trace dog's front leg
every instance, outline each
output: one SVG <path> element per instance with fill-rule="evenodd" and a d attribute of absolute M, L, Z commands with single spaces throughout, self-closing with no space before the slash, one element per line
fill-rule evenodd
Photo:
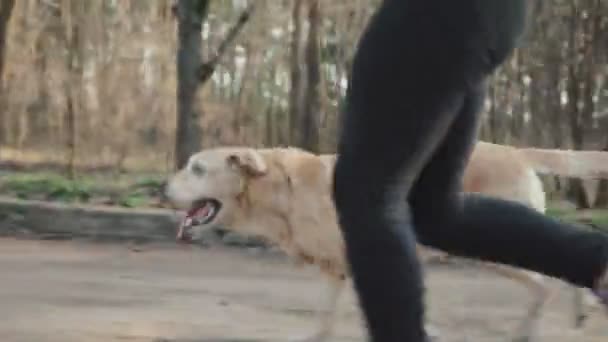
<path fill-rule="evenodd" d="M 318 338 L 314 341 L 324 341 L 328 339 L 333 331 L 334 325 L 339 312 L 339 303 L 340 295 L 344 287 L 345 279 L 346 278 L 340 277 L 328 276 L 328 290 L 327 288 L 324 300 L 319 306 L 321 310 L 320 315 L 320 324 L 319 329 L 316 335 Z"/>
<path fill-rule="evenodd" d="M 339 299 L 346 280 L 342 277 L 337 277 L 333 275 L 325 275 L 328 279 L 327 284 L 327 288 L 321 298 L 321 302 L 317 307 L 317 314 L 319 318 L 319 326 L 313 335 L 303 338 L 297 338 L 291 340 L 294 342 L 322 342 L 329 341 L 333 331 L 334 326 L 338 313 L 339 303 Z"/>

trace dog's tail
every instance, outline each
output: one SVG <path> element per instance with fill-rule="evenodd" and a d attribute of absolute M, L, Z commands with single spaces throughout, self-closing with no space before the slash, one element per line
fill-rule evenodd
<path fill-rule="evenodd" d="M 530 148 L 520 148 L 518 150 L 535 171 L 542 174 L 548 174 L 589 179 L 608 178 L 608 152 L 598 151 L 584 151 Z"/>

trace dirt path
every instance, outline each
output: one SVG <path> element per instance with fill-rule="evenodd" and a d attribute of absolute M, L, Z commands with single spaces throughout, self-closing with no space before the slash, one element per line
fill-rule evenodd
<path fill-rule="evenodd" d="M 316 322 L 312 314 L 323 287 L 311 270 L 295 268 L 276 256 L 256 255 L 250 252 L 221 249 L 177 248 L 173 246 L 144 245 L 143 251 L 136 252 L 123 245 L 104 245 L 76 242 L 47 242 L 0 239 L 0 341 L 14 342 L 163 341 L 284 341 L 289 337 L 304 335 L 313 329 Z M 453 342 L 507 341 L 529 298 L 522 288 L 503 278 L 471 268 L 429 267 L 428 279 L 431 322 L 442 330 L 442 341 Z M 583 333 L 570 329 L 571 318 L 567 310 L 570 304 L 570 293 L 562 289 L 544 319 L 541 341 L 562 342 L 608 341 L 608 320 L 596 313 Z M 364 341 L 351 291 L 342 301 L 342 313 L 335 341 Z"/>

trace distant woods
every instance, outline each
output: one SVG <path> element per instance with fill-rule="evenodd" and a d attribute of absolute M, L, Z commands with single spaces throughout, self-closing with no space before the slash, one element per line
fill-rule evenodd
<path fill-rule="evenodd" d="M 106 167 L 116 170 L 165 172 L 183 164 L 190 153 L 208 145 L 235 144 L 258 146 L 297 145 L 313 151 L 330 152 L 335 149 L 338 111 L 342 103 L 354 48 L 362 29 L 379 0 L 320 1 L 316 0 L 180 0 L 174 1 L 106 0 L 0 0 L 0 160 L 59 165 L 70 174 L 82 167 Z M 608 149 L 608 93 L 606 85 L 608 45 L 608 2 L 601 0 L 536 1 L 525 43 L 491 80 L 480 135 L 485 140 L 515 145 L 581 149 Z M 561 193 L 577 198 L 580 205 L 591 205 L 576 181 L 553 183 Z M 602 190 L 598 203 L 608 203 L 608 190 Z M 598 189 L 608 189 L 602 181 Z"/>

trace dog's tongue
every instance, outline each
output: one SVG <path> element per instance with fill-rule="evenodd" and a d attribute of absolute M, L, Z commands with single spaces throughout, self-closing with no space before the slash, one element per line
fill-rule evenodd
<path fill-rule="evenodd" d="M 201 217 L 205 217 L 208 213 L 211 207 L 205 204 L 204 206 L 190 209 L 182 221 L 178 229 L 177 240 L 182 241 L 188 241 L 192 238 L 187 231 L 191 226 L 195 225 L 196 221 L 196 217 L 200 216 Z"/>
<path fill-rule="evenodd" d="M 186 219 L 190 218 L 189 219 L 193 220 L 197 217 L 206 217 L 210 211 L 211 207 L 210 205 L 204 204 L 206 205 L 189 210 L 186 216 Z M 190 222 L 193 223 L 195 222 Z"/>

